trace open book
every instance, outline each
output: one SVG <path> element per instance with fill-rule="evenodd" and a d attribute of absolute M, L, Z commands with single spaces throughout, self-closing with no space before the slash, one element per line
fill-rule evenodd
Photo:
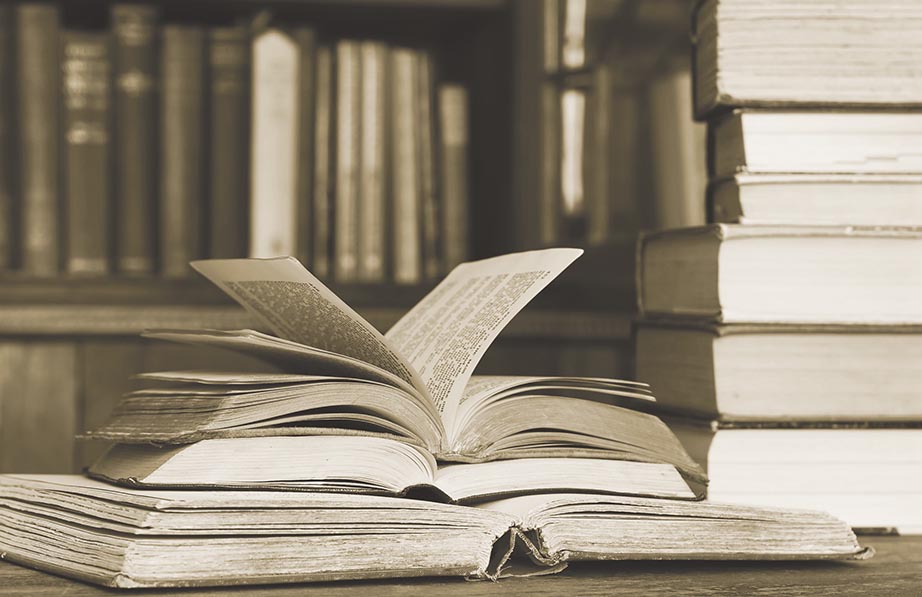
<path fill-rule="evenodd" d="M 704 475 L 665 424 L 656 417 L 630 408 L 654 400 L 645 384 L 596 378 L 472 377 L 472 372 L 492 341 L 521 308 L 582 253 L 577 249 L 553 249 L 508 255 L 460 265 L 383 336 L 292 258 L 197 261 L 193 266 L 252 313 L 273 335 L 252 331 L 157 331 L 146 336 L 201 346 L 225 348 L 261 358 L 277 367 L 274 373 L 187 371 L 143 374 L 149 387 L 127 394 L 108 424 L 86 436 L 120 442 L 89 469 L 95 477 L 138 486 L 267 487 L 324 491 L 363 491 L 401 495 L 421 487 L 454 501 L 471 501 L 489 496 L 556 490 L 606 492 L 676 498 L 703 497 Z"/>
<path fill-rule="evenodd" d="M 871 550 L 862 550 L 847 524 L 822 513 L 619 496 L 553 494 L 512 498 L 470 507 L 377 496 L 294 492 L 139 490 L 119 488 L 74 475 L 0 475 L 0 558 L 107 586 L 128 588 L 254 584 L 437 575 L 487 578 L 563 570 L 569 561 L 619 559 L 813 559 L 870 557 Z"/>

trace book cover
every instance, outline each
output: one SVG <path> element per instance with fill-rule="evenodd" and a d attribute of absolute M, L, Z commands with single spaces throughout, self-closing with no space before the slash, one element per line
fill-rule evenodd
<path fill-rule="evenodd" d="M 331 255 L 332 197 L 334 183 L 334 175 L 332 170 L 336 148 L 334 93 L 335 79 L 334 52 L 329 44 L 323 43 L 316 47 L 315 107 L 314 118 L 312 218 L 311 255 L 312 270 L 319 279 L 325 280 L 330 278 L 332 274 Z"/>
<path fill-rule="evenodd" d="M 441 147 L 440 148 L 442 187 L 442 211 L 440 225 L 440 237 L 445 268 L 449 270 L 467 260 L 469 248 L 469 214 L 470 204 L 468 180 L 468 130 L 469 126 L 468 103 L 468 93 L 465 87 L 455 84 L 444 84 L 439 87 L 438 96 Z"/>
<path fill-rule="evenodd" d="M 294 30 L 293 36 L 299 51 L 298 79 L 299 99 L 297 166 L 297 226 L 295 234 L 295 255 L 302 263 L 309 264 L 313 262 L 314 238 L 314 201 L 313 197 L 315 186 L 315 107 L 319 97 L 317 69 L 317 33 L 313 28 L 301 26 Z"/>
<path fill-rule="evenodd" d="M 362 146 L 362 123 L 361 68 L 359 42 L 352 40 L 342 40 L 336 43 L 336 140 L 335 179 L 333 217 L 333 261 L 334 279 L 338 282 L 353 282 L 358 280 L 359 216 L 362 208 L 360 204 L 360 165 Z"/>
<path fill-rule="evenodd" d="M 156 226 L 158 186 L 157 176 L 158 116 L 157 97 L 159 80 L 158 65 L 158 34 L 159 12 L 154 6 L 139 4 L 114 4 L 111 10 L 111 26 L 113 35 L 114 137 L 113 159 L 116 223 L 115 227 L 116 269 L 121 274 L 152 275 L 156 266 Z"/>
<path fill-rule="evenodd" d="M 250 39 L 246 28 L 239 26 L 211 28 L 208 33 L 209 45 L 208 50 L 209 152 L 209 179 L 208 190 L 209 200 L 208 255 L 217 258 L 245 257 L 247 250 L 247 228 L 249 157 Z"/>
<path fill-rule="evenodd" d="M 386 153 L 386 96 L 387 64 L 388 48 L 381 42 L 363 42 L 359 45 L 361 78 L 360 87 L 361 116 L 360 171 L 359 192 L 361 209 L 358 214 L 358 266 L 357 279 L 363 282 L 384 282 L 386 273 L 387 188 Z"/>
<path fill-rule="evenodd" d="M 61 59 L 63 106 L 64 180 L 67 249 L 66 254 L 66 269 L 70 274 L 100 276 L 109 273 L 109 262 L 112 207 L 110 193 L 110 68 L 108 35 L 101 32 L 69 30 L 64 33 Z"/>
<path fill-rule="evenodd" d="M 60 239 L 61 195 L 59 156 L 59 111 L 60 11 L 58 7 L 50 4 L 26 3 L 17 6 L 16 63 L 18 82 L 16 86 L 19 129 L 18 151 L 20 156 L 22 212 L 22 268 L 26 273 L 36 276 L 53 276 L 59 272 L 61 246 Z"/>
<path fill-rule="evenodd" d="M 393 280 L 400 284 L 416 284 L 422 280 L 422 237 L 420 180 L 419 113 L 417 92 L 419 71 L 417 64 L 418 56 L 414 50 L 406 48 L 391 48 L 390 102 L 392 130 L 390 147 L 391 159 L 392 232 Z"/>
<path fill-rule="evenodd" d="M 289 34 L 277 28 L 270 28 L 258 34 L 253 41 L 251 184 L 250 182 L 250 238 L 249 253 L 251 257 L 270 257 L 284 255 L 294 255 L 297 251 L 298 175 L 299 103 L 299 46 Z"/>
<path fill-rule="evenodd" d="M 171 278 L 181 278 L 191 275 L 188 261 L 202 255 L 204 246 L 203 222 L 204 170 L 204 81 L 205 41 L 203 28 L 187 25 L 167 25 L 163 28 L 161 59 L 162 85 L 160 115 L 161 125 L 160 190 L 160 246 L 162 275 Z"/>

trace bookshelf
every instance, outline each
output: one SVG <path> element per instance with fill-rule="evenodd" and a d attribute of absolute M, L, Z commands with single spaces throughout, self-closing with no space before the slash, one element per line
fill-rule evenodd
<path fill-rule="evenodd" d="M 426 50 L 436 59 L 439 79 L 463 85 L 468 95 L 467 182 L 468 258 L 480 258 L 516 250 L 559 245 L 584 246 L 588 253 L 511 324 L 483 361 L 483 372 L 627 376 L 630 328 L 633 311 L 633 244 L 638 230 L 656 226 L 648 197 L 654 192 L 642 120 L 634 124 L 633 137 L 616 139 L 617 122 L 605 120 L 610 113 L 621 113 L 617 100 L 643 108 L 647 81 L 672 56 L 687 51 L 687 1 L 588 0 L 584 2 L 586 51 L 582 63 L 562 63 L 564 26 L 578 0 L 151 0 L 162 22 L 211 27 L 265 21 L 285 27 L 306 23 L 329 38 L 369 39 Z M 99 450 L 72 442 L 75 433 L 102 422 L 120 394 L 131 388 L 130 374 L 158 368 L 228 367 L 236 362 L 221 354 L 195 355 L 181 347 L 159 346 L 138 339 L 138 332 L 153 327 L 252 328 L 254 321 L 201 279 L 166 279 L 157 272 L 139 276 L 118 272 L 114 247 L 107 254 L 109 273 L 95 276 L 64 273 L 64 254 L 56 274 L 37 276 L 22 270 L 22 256 L 13 251 L 13 267 L 0 270 L 0 355 L 9 366 L 0 376 L 0 471 L 63 471 L 84 465 Z M 409 283 L 329 281 L 329 286 L 380 329 L 385 329 L 437 282 L 438 276 Z M 62 27 L 105 28 L 114 0 L 84 0 L 43 4 L 62 7 Z M 584 95 L 583 130 L 565 132 L 557 100 L 568 91 Z M 580 146 L 581 164 L 563 149 L 564 135 Z M 563 185 L 562 167 L 581 180 Z M 574 202 L 573 183 L 587 192 Z M 596 129 L 612 132 L 611 138 L 586 133 Z M 21 165 L 8 160 L 16 177 Z M 43 440 L 45 428 L 56 438 Z"/>

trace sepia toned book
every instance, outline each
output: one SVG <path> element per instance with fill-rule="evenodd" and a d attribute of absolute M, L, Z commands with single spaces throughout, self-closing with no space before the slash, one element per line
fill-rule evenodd
<path fill-rule="evenodd" d="M 695 460 L 707 469 L 709 479 L 708 500 L 762 507 L 785 508 L 819 508 L 843 520 L 854 529 L 874 533 L 922 534 L 922 514 L 918 507 L 922 497 L 922 482 L 916 473 L 922 466 L 922 426 L 917 422 L 911 426 L 864 422 L 827 424 L 796 422 L 785 425 L 768 422 L 705 421 L 666 418 Z M 801 401 L 810 401 L 813 396 L 800 394 Z"/>
<path fill-rule="evenodd" d="M 765 225 L 799 225 L 922 226 L 922 174 L 812 174 L 788 173 L 758 174 L 741 173 L 712 181 L 708 190 L 708 208 L 711 222 Z"/>
<path fill-rule="evenodd" d="M 209 216 L 208 237 L 208 256 L 215 258 L 237 258 L 246 256 L 248 247 L 246 214 L 249 206 L 249 184 L 250 44 L 249 32 L 242 26 L 212 27 L 208 32 L 208 112 L 210 121 L 208 151 L 208 212 Z"/>
<path fill-rule="evenodd" d="M 61 268 L 61 206 L 59 105 L 60 93 L 60 8 L 52 4 L 22 3 L 15 7 L 17 20 L 16 47 L 18 146 L 20 172 L 22 268 L 29 275 L 45 277 L 56 275 Z"/>
<path fill-rule="evenodd" d="M 155 6 L 140 4 L 114 4 L 111 10 L 114 119 L 113 160 L 114 174 L 116 271 L 125 274 L 151 275 L 155 271 L 157 258 L 156 241 L 157 181 L 158 95 L 159 80 L 158 63 L 159 11 Z"/>
<path fill-rule="evenodd" d="M 92 475 L 132 486 L 275 486 L 318 490 L 359 491 L 404 495 L 424 490 L 451 501 L 469 501 L 542 489 L 564 489 L 693 499 L 702 496 L 704 479 L 662 422 L 654 416 L 632 410 L 631 405 L 654 400 L 643 383 L 592 378 L 470 377 L 479 358 L 510 318 L 582 252 L 573 248 L 514 254 L 459 266 L 383 337 L 293 259 L 199 261 L 193 266 L 258 317 L 276 336 L 253 331 L 150 331 L 150 337 L 204 347 L 227 348 L 269 361 L 279 373 L 211 372 L 154 372 L 143 375 L 144 388 L 126 395 L 107 424 L 86 436 L 120 442 L 90 468 Z M 308 460 L 277 458 L 279 453 L 314 453 Z"/>
<path fill-rule="evenodd" d="M 922 357 L 922 325 L 888 325 L 712 324 L 703 321 L 642 321 L 635 330 L 635 375 L 640 379 L 653 380 L 658 408 L 694 417 L 736 422 L 794 423 L 858 423 L 870 421 L 907 425 L 922 420 L 922 398 L 916 390 L 922 383 L 922 371 L 917 365 Z"/>
<path fill-rule="evenodd" d="M 357 217 L 358 236 L 357 241 L 357 279 L 362 282 L 384 282 L 387 274 L 386 267 L 388 217 L 387 136 L 387 109 L 388 47 L 380 42 L 366 41 L 359 43 L 361 123 L 359 182 L 360 208 Z"/>
<path fill-rule="evenodd" d="M 63 33 L 62 50 L 63 157 L 66 227 L 66 271 L 74 275 L 103 276 L 109 272 L 110 237 L 111 233 L 110 216 L 112 212 L 110 185 L 110 157 L 111 138 L 109 122 L 111 118 L 109 36 L 104 32 L 69 30 Z"/>
<path fill-rule="evenodd" d="M 922 233 L 919 229 L 848 226 L 754 226 L 721 224 L 664 231 L 643 236 L 638 249 L 638 300 L 641 313 L 648 317 L 698 318 L 727 323 L 922 324 L 922 303 L 918 300 L 922 282 Z"/>
<path fill-rule="evenodd" d="M 334 88 L 335 83 L 334 72 L 334 52 L 328 43 L 321 43 L 316 46 L 313 145 L 313 169 L 311 205 L 311 217 L 312 221 L 311 246 L 311 270 L 320 280 L 327 280 L 332 276 L 331 250 L 333 193 L 335 176 L 332 170 L 335 160 Z"/>
<path fill-rule="evenodd" d="M 188 264 L 190 260 L 201 257 L 204 252 L 204 224 L 203 201 L 206 174 L 204 149 L 205 145 L 205 62 L 206 58 L 204 29 L 196 25 L 170 25 L 163 26 L 161 56 L 162 88 L 160 98 L 160 243 L 161 274 L 168 278 L 184 278 L 193 275 Z"/>
<path fill-rule="evenodd" d="M 300 114 L 298 103 L 299 85 L 299 49 L 295 40 L 286 32 L 277 28 L 270 28 L 255 36 L 252 43 L 252 118 L 251 149 L 249 257 L 271 257 L 296 253 L 298 197 L 297 179 L 298 121 Z"/>
<path fill-rule="evenodd" d="M 922 157 L 917 149 L 922 140 L 922 113 L 889 111 L 792 111 L 742 109 L 715 120 L 710 124 L 711 149 L 709 169 L 713 178 L 728 177 L 739 173 L 886 174 L 917 174 L 922 172 Z"/>
<path fill-rule="evenodd" d="M 867 107 L 920 107 L 922 96 L 922 80 L 918 66 L 922 60 L 922 5 L 896 0 L 840 2 L 833 7 L 820 3 L 806 3 L 793 0 L 706 0 L 697 4 L 693 16 L 693 39 L 695 43 L 695 110 L 699 118 L 726 106 Z"/>
<path fill-rule="evenodd" d="M 554 494 L 506 499 L 470 507 L 385 497 L 328 493 L 232 491 L 157 491 L 119 488 L 73 475 L 1 475 L 0 480 L 0 548 L 8 561 L 110 587 L 133 588 L 241 585 L 428 576 L 456 576 L 472 580 L 560 572 L 572 561 L 670 559 L 786 560 L 867 559 L 874 552 L 861 548 L 850 528 L 825 513 L 617 496 Z"/>
<path fill-rule="evenodd" d="M 394 281 L 399 284 L 415 284 L 421 282 L 423 277 L 422 248 L 422 211 L 419 167 L 420 163 L 418 92 L 418 54 L 414 49 L 396 47 L 391 49 L 390 56 L 390 117 L 392 130 L 390 143 L 392 214 L 392 252 Z"/>
<path fill-rule="evenodd" d="M 360 46 L 357 40 L 341 40 L 335 43 L 335 167 L 332 219 L 333 251 L 332 255 L 333 277 L 338 282 L 356 282 L 359 276 L 359 245 L 360 215 L 363 209 L 361 202 L 362 136 L 363 96 Z"/>

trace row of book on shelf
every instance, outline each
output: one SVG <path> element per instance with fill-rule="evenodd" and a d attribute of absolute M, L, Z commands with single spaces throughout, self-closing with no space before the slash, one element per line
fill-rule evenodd
<path fill-rule="evenodd" d="M 209 26 L 161 21 L 157 7 L 144 4 L 112 4 L 109 29 L 70 28 L 57 4 L 26 3 L 0 6 L 0 267 L 38 276 L 123 274 L 186 277 L 190 259 L 296 255 L 321 278 L 345 282 L 417 283 L 435 278 L 466 258 L 468 203 L 468 100 L 465 86 L 441 81 L 433 51 L 372 40 L 328 37 L 308 24 L 276 27 L 257 19 L 245 25 Z"/>

